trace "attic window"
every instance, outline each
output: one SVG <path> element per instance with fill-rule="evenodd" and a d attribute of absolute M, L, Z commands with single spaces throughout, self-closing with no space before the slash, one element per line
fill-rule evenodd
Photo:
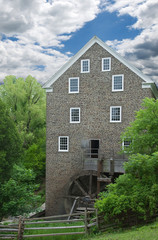
<path fill-rule="evenodd" d="M 120 106 L 111 106 L 110 109 L 110 122 L 121 122 L 121 117 L 122 107 Z"/>
<path fill-rule="evenodd" d="M 102 58 L 102 71 L 111 71 L 111 58 L 109 57 L 107 58 Z"/>
<path fill-rule="evenodd" d="M 58 141 L 58 151 L 61 152 L 68 152 L 69 150 L 69 137 L 67 136 L 59 136 Z"/>
<path fill-rule="evenodd" d="M 72 78 L 69 78 L 69 93 L 79 93 L 79 78 L 78 77 L 74 78 L 76 77 Z"/>
<path fill-rule="evenodd" d="M 123 91 L 124 89 L 124 75 L 122 74 L 118 75 L 113 75 L 112 78 L 112 91 Z"/>
<path fill-rule="evenodd" d="M 81 73 L 86 73 L 90 72 L 90 60 L 88 59 L 84 59 L 86 60 L 81 60 Z"/>

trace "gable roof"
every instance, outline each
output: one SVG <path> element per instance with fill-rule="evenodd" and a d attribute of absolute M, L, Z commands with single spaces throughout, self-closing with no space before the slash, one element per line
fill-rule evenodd
<path fill-rule="evenodd" d="M 151 88 L 156 98 L 158 98 L 158 91 L 156 86 L 154 82 L 149 77 L 145 75 L 139 70 L 135 67 L 119 54 L 111 48 L 105 43 L 96 36 L 95 36 L 81 49 L 67 62 L 42 86 L 49 92 L 50 91 L 51 93 L 52 89 L 51 86 L 66 70 L 82 56 L 90 47 L 96 43 L 97 43 L 112 55 L 126 66 L 132 71 L 140 77 L 141 79 L 145 81 L 142 83 L 142 87 L 145 88 Z"/>

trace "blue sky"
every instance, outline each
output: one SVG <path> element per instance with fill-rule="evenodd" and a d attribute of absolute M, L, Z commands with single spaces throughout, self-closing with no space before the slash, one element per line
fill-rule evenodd
<path fill-rule="evenodd" d="M 149 75 L 154 81 L 157 81 L 158 71 L 158 13 L 158 0 L 83 0 L 20 0 L 8 1 L 0 0 L 0 81 L 3 81 L 6 75 L 14 75 L 17 77 L 24 77 L 31 75 L 36 78 L 39 82 L 44 83 L 67 61 L 95 35 L 97 36 L 138 68 L 145 74 Z"/>
<path fill-rule="evenodd" d="M 73 34 L 72 35 L 71 39 L 66 42 L 65 41 L 65 46 L 62 51 L 69 51 L 75 53 L 79 51 L 83 46 L 86 42 L 87 42 L 95 35 L 104 41 L 108 41 L 108 40 L 112 41 L 115 39 L 119 40 L 123 40 L 124 38 L 128 38 L 132 39 L 138 35 L 140 31 L 141 30 L 134 29 L 130 29 L 129 26 L 135 23 L 136 19 L 128 15 L 122 16 L 117 16 L 116 12 L 114 13 L 102 12 L 93 20 L 87 23 L 79 30 Z"/>

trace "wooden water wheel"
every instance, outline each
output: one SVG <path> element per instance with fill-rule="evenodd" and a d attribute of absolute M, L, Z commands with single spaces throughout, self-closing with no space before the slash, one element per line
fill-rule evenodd
<path fill-rule="evenodd" d="M 69 185 L 68 191 L 67 194 L 65 201 L 65 209 L 67 213 L 69 213 L 74 203 L 75 199 L 81 199 L 87 197 L 91 200 L 96 199 L 97 195 L 97 172 L 92 171 L 88 171 L 84 173 L 77 176 L 73 178 Z M 100 191 L 102 191 L 106 188 L 104 187 L 108 184 L 105 182 L 101 182 L 100 185 Z"/>

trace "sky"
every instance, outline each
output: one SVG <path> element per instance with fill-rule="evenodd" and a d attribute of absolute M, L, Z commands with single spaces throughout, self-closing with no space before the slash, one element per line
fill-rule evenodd
<path fill-rule="evenodd" d="M 158 0 L 6 0 L 0 0 L 0 83 L 8 75 L 14 75 L 17 77 L 26 77 L 31 74 L 34 77 L 43 85 L 55 72 L 75 54 L 95 35 L 105 42 L 116 51 L 153 80 L 158 83 Z"/>

